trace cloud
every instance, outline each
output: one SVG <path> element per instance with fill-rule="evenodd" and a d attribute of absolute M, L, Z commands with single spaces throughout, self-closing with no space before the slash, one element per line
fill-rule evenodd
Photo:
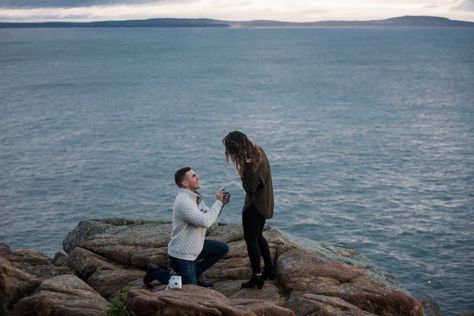
<path fill-rule="evenodd" d="M 157 0 L 0 0 L 0 8 L 13 8 L 11 9 L 20 8 L 62 8 L 85 7 L 93 6 L 116 5 L 130 5 L 147 3 L 156 2 L 160 2 Z"/>
<path fill-rule="evenodd" d="M 474 0 L 340 0 L 336 1 L 324 0 L 179 0 L 0 0 L 0 21 L 81 21 L 143 19 L 165 17 L 188 18 L 209 18 L 227 20 L 256 20 L 260 19 L 290 21 L 353 20 L 361 20 L 382 19 L 396 16 L 409 15 L 434 15 L 448 17 L 454 19 L 474 20 L 474 10 L 467 9 L 473 7 Z"/>
<path fill-rule="evenodd" d="M 457 9 L 470 11 L 474 11 L 474 0 L 462 0 L 464 1 L 459 1 L 455 7 Z"/>

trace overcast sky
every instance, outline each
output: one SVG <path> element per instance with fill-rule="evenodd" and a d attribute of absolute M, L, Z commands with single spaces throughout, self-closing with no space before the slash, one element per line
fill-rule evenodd
<path fill-rule="evenodd" d="M 474 21 L 474 0 L 0 0 L 0 21 L 80 21 L 142 19 L 162 17 L 193 18 L 208 18 L 228 20 L 251 20 L 260 19 L 290 21 L 354 20 L 382 19 L 392 17 L 406 15 L 421 15 L 440 16 L 459 20 Z"/>

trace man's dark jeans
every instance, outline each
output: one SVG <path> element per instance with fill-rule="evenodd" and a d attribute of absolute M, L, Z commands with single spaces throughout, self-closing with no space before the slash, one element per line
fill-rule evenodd
<path fill-rule="evenodd" d="M 218 261 L 226 255 L 229 249 L 228 245 L 224 242 L 206 239 L 202 250 L 196 260 L 192 261 L 184 260 L 169 256 L 169 262 L 171 267 L 176 273 L 182 277 L 182 284 L 197 284 L 197 281 L 201 275 Z"/>

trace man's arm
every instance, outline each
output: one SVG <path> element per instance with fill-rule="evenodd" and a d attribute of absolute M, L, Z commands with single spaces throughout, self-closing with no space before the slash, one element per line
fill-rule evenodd
<path fill-rule="evenodd" d="M 198 227 L 208 228 L 216 221 L 223 206 L 223 202 L 219 200 L 215 201 L 211 208 L 202 208 L 208 212 L 203 212 L 198 206 L 195 201 L 189 198 L 186 198 L 179 202 L 175 207 L 176 216 L 185 222 Z"/>

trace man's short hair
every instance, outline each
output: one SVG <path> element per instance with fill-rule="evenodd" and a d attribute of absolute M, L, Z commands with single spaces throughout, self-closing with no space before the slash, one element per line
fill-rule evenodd
<path fill-rule="evenodd" d="M 175 176 L 175 182 L 178 187 L 182 187 L 182 183 L 185 177 L 187 172 L 191 170 L 191 167 L 185 167 L 176 171 Z"/>

